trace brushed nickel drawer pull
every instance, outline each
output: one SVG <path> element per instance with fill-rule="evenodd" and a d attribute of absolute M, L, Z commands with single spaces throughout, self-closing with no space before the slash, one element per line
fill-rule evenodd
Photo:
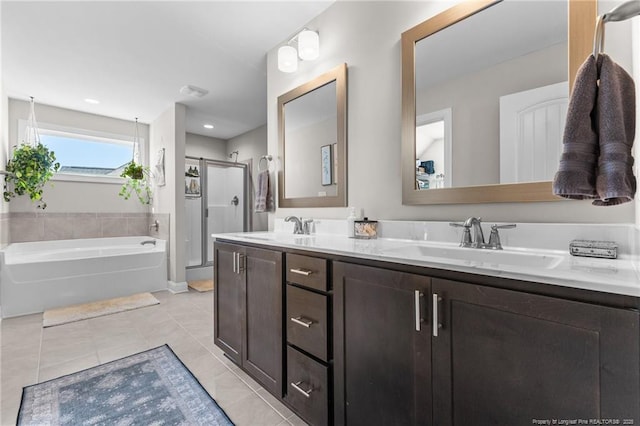
<path fill-rule="evenodd" d="M 422 317 L 421 312 L 421 298 L 424 297 L 424 294 L 418 290 L 414 290 L 414 297 L 415 319 L 415 331 L 421 331 L 421 323 L 425 321 Z"/>
<path fill-rule="evenodd" d="M 307 327 L 305 328 L 310 328 L 313 323 L 313 321 L 300 316 L 296 317 L 291 317 L 290 320 L 295 323 L 302 326 Z"/>
<path fill-rule="evenodd" d="M 437 295 L 439 294 L 433 294 L 433 328 L 432 333 L 433 337 L 438 337 L 439 333 L 439 329 L 442 328 L 442 323 L 440 322 L 439 311 L 439 306 L 442 300 L 443 299 Z"/>
<path fill-rule="evenodd" d="M 292 269 L 294 268 L 290 269 L 290 272 L 297 274 L 306 276 L 310 276 L 313 272 L 314 271 L 302 269 Z"/>
<path fill-rule="evenodd" d="M 302 394 L 307 398 L 310 398 L 311 394 L 314 390 L 312 386 L 310 385 L 309 384 L 309 389 L 305 391 L 299 386 L 304 382 L 300 381 L 299 381 L 295 383 L 291 382 L 291 386 L 296 390 Z"/>

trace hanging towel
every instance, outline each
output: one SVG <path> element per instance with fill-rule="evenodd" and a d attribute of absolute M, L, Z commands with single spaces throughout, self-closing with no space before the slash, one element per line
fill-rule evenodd
<path fill-rule="evenodd" d="M 598 68 L 594 57 L 590 55 L 577 72 L 575 83 L 569 102 L 563 138 L 563 152 L 560 159 L 559 169 L 555 175 L 553 183 L 553 194 L 570 199 L 591 199 L 599 197 L 596 188 L 596 171 L 598 155 L 598 135 L 594 125 L 596 120 Z"/>
<path fill-rule="evenodd" d="M 269 170 L 265 170 L 258 174 L 258 180 L 256 196 L 255 201 L 255 212 L 268 212 L 273 210 L 273 201 L 270 182 Z"/>
<path fill-rule="evenodd" d="M 598 198 L 592 204 L 600 206 L 616 205 L 633 200 L 636 189 L 636 179 L 633 173 L 634 160 L 631 153 L 635 135 L 635 86 L 632 77 L 606 54 L 599 54 L 598 60 L 600 81 L 599 85 L 597 106 L 598 114 L 597 118 L 600 154 L 598 161 L 598 171 L 596 183 Z"/>

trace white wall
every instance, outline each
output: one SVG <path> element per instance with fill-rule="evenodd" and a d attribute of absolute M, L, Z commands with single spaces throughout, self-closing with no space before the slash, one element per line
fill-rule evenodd
<path fill-rule="evenodd" d="M 182 286 L 185 282 L 185 260 L 186 254 L 185 243 L 186 239 L 185 218 L 184 180 L 185 154 L 185 128 L 186 106 L 176 103 L 170 107 L 151 123 L 150 130 L 150 152 L 156 152 L 162 148 L 165 148 L 165 174 L 166 186 L 155 187 L 153 206 L 153 213 L 169 214 L 169 249 L 170 253 L 169 266 L 169 279 L 176 286 Z"/>
<path fill-rule="evenodd" d="M 199 135 L 197 134 L 187 133 L 186 138 L 185 155 L 191 157 L 202 158 L 226 161 L 230 161 L 227 155 L 227 142 L 221 139 Z"/>
<path fill-rule="evenodd" d="M 404 206 L 401 200 L 400 150 L 401 121 L 401 33 L 450 6 L 451 2 L 337 2 L 305 26 L 319 31 L 321 40 L 320 58 L 312 62 L 301 62 L 296 73 L 287 74 L 277 71 L 277 45 L 267 55 L 268 109 L 268 152 L 277 155 L 277 97 L 282 94 L 344 62 L 348 64 L 348 193 L 349 205 L 364 208 L 364 212 L 369 218 L 386 219 L 458 220 L 474 215 L 489 221 L 547 222 L 634 222 L 634 202 L 607 208 L 593 206 L 587 201 L 564 201 L 541 203 L 516 203 L 460 205 Z M 275 216 L 280 217 L 291 214 L 323 218 L 347 218 L 347 208 L 326 208 L 322 209 L 277 209 Z M 608 28 L 619 24 L 612 23 L 607 26 L 607 50 L 629 49 L 629 35 L 620 38 Z"/>
<path fill-rule="evenodd" d="M 255 213 L 254 208 L 254 201 L 255 191 L 260 164 L 260 158 L 267 153 L 267 126 L 264 125 L 231 139 L 227 141 L 227 152 L 230 153 L 237 150 L 239 152 L 238 157 L 238 161 L 247 163 L 251 162 L 249 195 L 250 209 L 252 213 L 252 230 L 257 231 L 268 230 L 268 213 Z M 272 172 L 272 176 L 275 180 L 275 173 L 276 167 L 275 161 L 268 164 Z M 261 168 L 266 169 L 267 164 L 263 159 Z"/>
<path fill-rule="evenodd" d="M 125 213 L 148 212 L 148 206 L 141 204 L 135 196 L 126 201 L 118 195 L 122 183 L 95 183 L 59 181 L 55 179 L 45 186 L 43 197 L 47 204 L 46 212 L 114 212 Z M 133 136 L 135 129 L 134 121 L 121 120 L 37 103 L 36 99 L 35 111 L 38 122 L 114 134 Z M 6 146 L 7 152 L 11 152 L 14 146 L 19 143 L 18 126 L 18 121 L 28 119 L 30 109 L 29 102 L 15 99 L 9 99 L 8 108 L 8 140 Z M 26 195 L 10 200 L 9 206 L 10 212 L 32 212 L 38 210 Z M 149 141 L 149 125 L 139 123 L 139 136 Z M 148 164 L 148 147 L 141 154 L 141 162 Z M 7 164 L 5 159 L 1 164 Z"/>

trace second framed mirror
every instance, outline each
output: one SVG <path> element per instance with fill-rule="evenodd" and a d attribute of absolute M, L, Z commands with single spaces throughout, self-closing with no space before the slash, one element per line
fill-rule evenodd
<path fill-rule="evenodd" d="M 279 155 L 283 165 L 278 174 L 278 207 L 347 207 L 347 173 L 346 169 L 347 143 L 346 131 L 347 97 L 347 65 L 343 64 L 278 97 L 278 123 Z"/>

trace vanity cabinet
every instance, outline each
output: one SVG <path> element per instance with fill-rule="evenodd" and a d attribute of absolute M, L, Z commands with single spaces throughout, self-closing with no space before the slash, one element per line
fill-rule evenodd
<path fill-rule="evenodd" d="M 640 321 L 638 311 L 615 308 L 510 290 L 339 262 L 334 262 L 335 423 L 341 425 L 395 424 L 400 425 L 507 425 L 532 424 L 534 420 L 557 419 L 609 419 L 640 421 Z"/>
<path fill-rule="evenodd" d="M 423 276 L 340 262 L 333 262 L 334 305 L 334 387 L 335 425 L 405 425 L 430 424 L 432 414 L 431 363 L 431 332 L 427 315 L 427 300 L 430 293 L 430 278 Z"/>
<path fill-rule="evenodd" d="M 275 395 L 281 397 L 283 392 L 283 332 L 282 321 L 283 299 L 283 253 L 279 251 L 218 242 L 214 243 L 214 310 L 215 314 L 214 327 L 214 342 L 227 356 L 251 375 L 265 388 Z"/>
<path fill-rule="evenodd" d="M 286 323 L 287 359 L 285 401 L 307 422 L 312 425 L 327 425 L 331 423 L 330 401 L 332 397 L 332 352 L 329 332 L 331 328 L 331 289 L 328 273 L 329 263 L 326 259 L 287 253 L 286 258 Z"/>
<path fill-rule="evenodd" d="M 531 424 L 536 419 L 618 419 L 622 425 L 625 418 L 640 421 L 640 387 L 639 317 L 638 312 L 519 292 L 440 279 L 432 279 L 433 319 L 437 318 L 437 332 L 432 333 L 433 407 L 433 423 L 440 426 L 479 424 L 504 425 Z"/>

